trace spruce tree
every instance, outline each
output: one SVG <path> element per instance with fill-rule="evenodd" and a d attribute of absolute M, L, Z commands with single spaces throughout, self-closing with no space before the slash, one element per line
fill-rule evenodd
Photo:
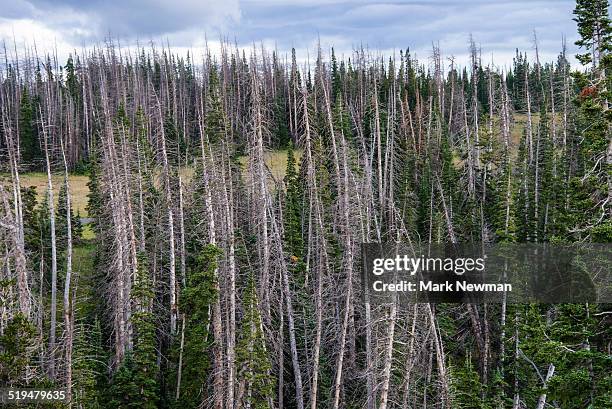
<path fill-rule="evenodd" d="M 239 369 L 238 378 L 246 383 L 245 401 L 248 407 L 255 409 L 271 409 L 270 403 L 274 394 L 274 379 L 270 372 L 271 366 L 266 348 L 261 318 L 258 305 L 254 277 L 250 272 L 246 292 L 243 300 L 244 312 L 241 322 L 241 329 L 236 350 L 236 358 Z"/>
<path fill-rule="evenodd" d="M 577 122 L 582 141 L 579 146 L 579 160 L 584 177 L 573 180 L 570 186 L 573 187 L 572 196 L 581 195 L 580 190 L 588 192 L 588 196 L 590 211 L 581 214 L 579 208 L 573 215 L 579 225 L 571 227 L 580 234 L 576 239 L 589 234 L 592 240 L 600 242 L 612 242 L 612 205 L 602 206 L 602 210 L 592 211 L 603 203 L 612 201 L 612 139 L 612 111 L 609 106 L 612 96 L 612 27 L 608 12 L 608 0 L 577 0 L 574 12 L 580 38 L 575 44 L 589 52 L 577 57 L 583 65 L 592 64 L 591 72 L 584 73 L 578 72 L 574 73 L 576 84 L 582 90 L 577 100 L 579 111 Z"/>
<path fill-rule="evenodd" d="M 103 362 L 104 358 L 100 341 L 101 334 L 98 320 L 87 330 L 85 324 L 79 325 L 75 335 L 73 362 L 73 395 L 74 405 L 77 407 L 96 409 L 102 408 L 102 391 L 104 386 L 99 379 L 104 376 L 105 370 Z"/>
<path fill-rule="evenodd" d="M 604 53 L 612 51 L 610 47 L 612 43 L 612 28 L 608 12 L 608 0 L 577 0 L 574 12 L 575 17 L 574 20 L 577 24 L 580 39 L 576 41 L 576 45 L 585 49 L 588 53 L 577 55 L 576 57 L 584 66 L 592 63 L 596 65 L 601 62 L 602 53 Z"/>
<path fill-rule="evenodd" d="M 473 365 L 471 356 L 465 356 L 463 364 L 455 367 L 451 367 L 453 403 L 453 407 L 460 409 L 486 409 L 485 403 L 482 398 L 482 394 L 483 386 L 479 379 L 479 375 Z"/>
<path fill-rule="evenodd" d="M 302 257 L 304 243 L 302 237 L 302 215 L 303 189 L 296 166 L 296 162 L 292 144 L 290 142 L 287 152 L 287 162 L 285 179 L 286 193 L 284 211 L 284 219 L 285 247 L 294 262 L 301 261 Z"/>
<path fill-rule="evenodd" d="M 27 371 L 28 367 L 32 364 L 33 352 L 34 352 L 36 331 L 34 325 L 25 317 L 19 312 L 6 323 L 2 334 L 0 334 L 0 384 L 4 386 L 25 386 Z M 0 280 L 0 292 L 4 293 L 6 288 L 13 283 Z"/>
<path fill-rule="evenodd" d="M 19 113 L 19 138 L 21 158 L 21 162 L 25 164 L 31 169 L 37 169 L 37 162 L 41 160 L 41 151 L 39 143 L 35 112 L 36 112 L 36 98 L 30 96 L 28 89 L 24 87 L 22 92 Z"/>
<path fill-rule="evenodd" d="M 214 282 L 215 278 L 214 272 L 217 268 L 218 258 L 221 254 L 221 249 L 209 243 L 201 249 L 195 265 L 187 277 L 187 286 L 182 291 L 180 297 L 180 309 L 183 313 L 186 321 L 185 326 L 183 358 L 183 362 L 188 363 L 183 366 L 182 371 L 181 393 L 176 406 L 183 409 L 200 407 L 198 406 L 209 393 L 205 388 L 206 382 L 209 375 L 210 359 L 206 352 L 210 349 L 212 341 L 209 333 L 210 315 L 210 307 L 215 298 L 219 296 L 215 290 Z"/>
<path fill-rule="evenodd" d="M 132 293 L 135 310 L 131 317 L 134 333 L 133 360 L 134 364 L 133 375 L 133 381 L 136 385 L 139 394 L 133 398 L 140 409 L 152 409 L 157 407 L 158 393 L 158 374 L 155 332 L 155 318 L 152 311 L 152 304 L 154 296 L 146 257 L 142 252 L 138 256 L 138 268 Z"/>

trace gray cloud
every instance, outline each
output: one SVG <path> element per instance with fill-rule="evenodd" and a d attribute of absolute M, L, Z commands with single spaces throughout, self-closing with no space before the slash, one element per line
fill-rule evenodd
<path fill-rule="evenodd" d="M 464 0 L 349 1 L 343 0 L 151 0 L 94 0 L 86 2 L 75 0 L 16 0 L 0 10 L 0 35 L 7 33 L 7 25 L 22 20 L 36 21 L 66 43 L 77 47 L 101 41 L 108 33 L 129 43 L 135 40 L 169 39 L 171 46 L 190 47 L 201 45 L 204 32 L 211 38 L 224 34 L 244 45 L 262 41 L 268 44 L 275 44 L 282 52 L 294 47 L 303 54 L 321 38 L 323 47 L 335 46 L 339 53 L 350 53 L 351 47 L 363 44 L 384 50 L 397 50 L 409 47 L 423 57 L 428 56 L 432 42 L 439 41 L 444 55 L 456 55 L 460 61 L 467 55 L 467 44 L 470 32 L 483 49 L 483 55 L 494 53 L 496 60 L 504 64 L 510 63 L 515 48 L 531 51 L 533 43 L 533 30 L 537 30 L 542 58 L 554 58 L 561 48 L 561 38 L 565 34 L 572 52 L 576 29 L 572 18 L 573 0 L 500 0 L 496 1 Z"/>
<path fill-rule="evenodd" d="M 166 35 L 192 29 L 211 30 L 223 30 L 228 23 L 240 20 L 240 10 L 238 0 L 210 1 L 186 0 L 93 0 L 89 1 L 69 0 L 19 0 L 21 13 L 14 12 L 10 15 L 1 15 L 5 18 L 27 18 L 35 20 L 61 33 L 73 33 L 78 30 L 76 38 L 68 39 L 75 43 L 99 41 L 109 34 L 123 39 L 143 38 Z M 71 19 L 61 18 L 65 14 L 78 17 Z"/>

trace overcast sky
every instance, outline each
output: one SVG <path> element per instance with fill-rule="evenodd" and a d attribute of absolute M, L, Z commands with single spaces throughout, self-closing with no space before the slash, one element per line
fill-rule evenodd
<path fill-rule="evenodd" d="M 333 46 L 338 54 L 347 56 L 353 48 L 361 44 L 388 54 L 409 47 L 422 60 L 431 55 L 431 42 L 439 42 L 444 57 L 454 55 L 461 62 L 466 61 L 470 32 L 481 47 L 483 60 L 502 66 L 511 64 L 515 48 L 534 54 L 533 31 L 537 32 L 541 60 L 553 60 L 561 49 L 563 35 L 567 38 L 568 52 L 575 53 L 576 26 L 572 20 L 573 0 L 406 0 L 402 1 L 276 0 L 0 0 L 0 38 L 11 41 L 16 38 L 18 44 L 36 42 L 39 52 L 56 46 L 60 55 L 65 56 L 72 50 L 102 42 L 110 34 L 124 45 L 165 42 L 180 51 L 201 49 L 206 35 L 214 50 L 221 35 L 236 40 L 240 46 L 249 47 L 255 42 L 286 52 L 295 47 L 301 60 L 313 55 L 319 37 L 324 50 Z"/>

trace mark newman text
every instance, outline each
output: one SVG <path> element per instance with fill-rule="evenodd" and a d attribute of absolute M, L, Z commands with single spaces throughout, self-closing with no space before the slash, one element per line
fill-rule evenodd
<path fill-rule="evenodd" d="M 419 281 L 418 283 L 405 280 L 393 283 L 388 283 L 378 280 L 373 282 L 372 286 L 374 291 L 379 292 L 414 292 L 418 291 L 439 292 L 501 292 L 512 292 L 512 284 L 506 283 L 470 283 L 464 280 L 452 282 L 447 281 L 443 283 L 436 283 L 432 281 Z"/>

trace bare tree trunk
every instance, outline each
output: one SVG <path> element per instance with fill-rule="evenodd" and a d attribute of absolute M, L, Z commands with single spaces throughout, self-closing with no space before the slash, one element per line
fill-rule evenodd
<path fill-rule="evenodd" d="M 519 350 L 519 331 L 518 327 L 519 323 L 519 315 L 517 310 L 515 316 L 514 347 L 514 371 L 515 369 L 514 378 L 514 391 L 513 404 L 512 409 L 520 409 L 519 379 L 518 372 Z"/>
<path fill-rule="evenodd" d="M 52 276 L 51 281 L 51 296 L 50 317 L 49 354 L 49 376 L 53 381 L 55 378 L 55 360 L 56 338 L 57 312 L 57 253 L 55 223 L 55 216 L 53 186 L 51 175 L 51 166 L 49 154 L 48 137 L 41 110 L 40 117 L 43 121 L 42 125 L 43 133 L 43 141 L 46 164 L 47 176 L 47 192 L 50 222 L 51 240 L 51 272 Z"/>
<path fill-rule="evenodd" d="M 315 213 L 315 229 L 317 232 L 315 242 L 320 247 L 318 251 L 320 254 L 318 258 L 316 292 L 315 298 L 316 332 L 313 349 L 313 368 L 310 395 L 311 409 L 316 409 L 317 405 L 318 380 L 320 360 L 320 353 L 322 330 L 322 287 L 323 269 L 327 270 L 327 251 L 325 234 L 322 217 L 321 204 L 319 200 L 317 184 L 311 146 L 311 134 L 306 91 L 302 91 L 302 100 L 304 108 L 305 146 L 305 150 L 307 170 L 307 181 L 309 193 L 310 207 Z M 337 161 L 337 152 L 334 147 L 337 171 L 339 175 L 339 169 Z M 333 128 L 333 124 L 330 117 L 329 123 Z M 332 139 L 334 139 L 333 129 L 332 132 Z M 335 148 L 335 139 L 333 144 Z"/>
<path fill-rule="evenodd" d="M 64 323 L 66 335 L 65 344 L 65 355 L 67 399 L 70 408 L 71 407 L 72 393 L 72 358 L 74 333 L 72 325 L 73 320 L 71 316 L 72 308 L 70 300 L 70 296 L 72 272 L 72 267 L 73 245 L 72 247 L 71 193 L 69 181 L 68 169 L 64 147 L 62 142 L 61 147 L 65 173 L 66 205 L 67 240 L 66 257 L 66 274 L 65 278 L 63 299 L 64 319 Z"/>
<path fill-rule="evenodd" d="M 296 400 L 297 408 L 300 409 L 304 409 L 303 392 L 303 388 L 299 358 L 297 347 L 297 340 L 295 330 L 295 323 L 292 303 L 291 290 L 289 285 L 288 272 L 284 261 L 281 265 L 282 270 L 283 292 L 285 296 L 286 307 L 288 322 L 289 337 L 292 361 L 294 372 Z M 278 232 L 278 228 L 275 228 L 278 243 L 282 241 Z M 273 218 L 273 223 L 276 224 L 276 222 Z"/>
<path fill-rule="evenodd" d="M 278 327 L 279 335 L 279 340 L 278 361 L 278 409 L 284 409 L 284 303 L 282 299 L 282 289 L 281 291 L 281 301 L 279 304 L 279 329 Z M 281 282 L 282 280 L 282 272 L 281 274 Z"/>
<path fill-rule="evenodd" d="M 455 62 L 454 57 L 450 57 L 451 64 L 450 69 L 449 80 L 451 84 L 450 105 L 449 111 L 448 122 L 448 127 L 449 131 L 452 129 L 453 111 L 455 88 L 455 84 L 454 71 L 455 69 L 454 64 Z"/>
<path fill-rule="evenodd" d="M 351 225 L 349 207 L 349 176 L 348 157 L 346 141 L 342 132 L 342 155 L 343 165 L 342 208 L 344 220 L 344 230 L 343 234 L 345 245 L 345 260 L 343 263 L 346 273 L 347 279 L 347 286 L 343 320 L 341 333 L 340 344 L 336 368 L 336 373 L 334 389 L 334 401 L 333 408 L 338 409 L 340 402 L 340 396 L 343 366 L 348 328 L 351 309 L 352 295 L 353 257 Z"/>
<path fill-rule="evenodd" d="M 235 360 L 236 326 L 236 270 L 234 229 L 233 194 L 231 165 L 227 157 L 227 163 L 228 175 L 225 174 L 225 162 L 222 166 L 222 177 L 225 186 L 222 190 L 222 194 L 225 210 L 227 243 L 228 251 L 227 257 L 228 263 L 229 295 L 229 323 L 227 331 L 227 363 L 228 367 L 227 390 L 228 394 L 227 399 L 227 408 L 233 408 L 234 404 L 235 374 L 236 373 Z M 230 152 L 226 152 L 228 156 Z"/>
<path fill-rule="evenodd" d="M 547 385 L 549 381 L 552 377 L 554 374 L 555 370 L 555 366 L 551 363 L 549 366 L 546 377 L 545 376 L 543 387 L 543 391 L 540 395 L 538 399 L 538 403 L 537 404 L 536 409 L 544 409 L 546 402 L 547 392 L 546 394 Z"/>
<path fill-rule="evenodd" d="M 184 288 L 186 285 L 186 251 L 185 234 L 184 211 L 183 188 L 183 184 L 182 177 L 179 170 L 178 182 L 179 188 L 179 222 L 180 244 L 180 259 L 181 283 Z"/>
<path fill-rule="evenodd" d="M 386 409 L 388 404 L 389 386 L 390 384 L 393 355 L 394 337 L 397 313 L 397 305 L 395 300 L 390 306 L 389 315 L 389 324 L 386 335 L 387 343 L 385 354 L 385 360 L 382 378 L 382 381 L 379 409 Z"/>
<path fill-rule="evenodd" d="M 214 344 L 213 349 L 214 363 L 213 372 L 213 405 L 215 409 L 222 409 L 224 400 L 223 357 L 223 341 L 220 296 L 217 296 L 213 304 L 212 311 L 212 323 Z M 200 130 L 201 157 L 202 161 L 205 191 L 205 209 L 208 223 L 209 237 L 210 244 L 217 245 L 216 234 L 216 225 L 212 199 L 211 187 L 211 176 L 208 169 L 209 163 L 206 153 L 206 144 L 204 131 L 202 122 L 203 108 L 201 105 L 199 122 Z M 213 272 L 214 280 L 214 287 L 216 294 L 220 293 L 218 274 L 218 268 Z"/>
<path fill-rule="evenodd" d="M 412 370 L 414 366 L 414 347 L 416 335 L 415 333 L 416 329 L 416 325 L 418 313 L 418 303 L 413 304 L 412 319 L 412 323 L 410 335 L 410 339 L 408 351 L 406 359 L 404 387 L 402 405 L 404 409 L 408 409 L 408 399 L 410 391 L 410 379 Z"/>
<path fill-rule="evenodd" d="M 175 335 L 178 310 L 177 299 L 176 266 L 174 227 L 173 203 L 172 196 L 169 172 L 169 164 L 166 146 L 164 124 L 159 98 L 157 101 L 160 140 L 162 152 L 162 174 L 164 182 L 166 195 L 166 201 L 168 225 L 169 255 L 169 260 L 170 264 L 169 269 L 170 301 L 170 333 Z"/>
<path fill-rule="evenodd" d="M 450 389 L 448 376 L 445 361 L 445 357 L 442 340 L 436 321 L 435 315 L 431 306 L 431 304 L 428 304 L 431 325 L 434 336 L 433 340 L 435 345 L 437 366 L 440 379 L 440 399 L 442 408 L 449 408 Z"/>
<path fill-rule="evenodd" d="M 269 269 L 270 271 L 270 244 L 268 226 L 268 214 L 267 210 L 268 206 L 267 199 L 268 193 L 266 185 L 266 177 L 264 157 L 264 147 L 263 143 L 264 133 L 264 121 L 261 103 L 259 78 L 253 68 L 251 78 L 253 93 L 253 110 L 252 115 L 253 126 L 250 147 L 250 159 L 252 171 L 251 177 L 253 180 L 253 188 L 257 190 L 259 218 L 258 222 L 260 226 L 259 230 L 261 243 L 260 247 L 262 251 L 261 258 L 261 271 L 260 296 L 264 313 L 264 321 L 269 323 L 270 319 L 269 284 L 270 280 Z"/>
<path fill-rule="evenodd" d="M 175 396 L 175 400 L 179 400 L 180 396 L 180 392 L 182 377 L 183 357 L 185 337 L 185 316 L 186 315 L 182 314 L 182 319 L 181 336 L 179 354 L 179 359 L 177 371 L 177 383 Z"/>
<path fill-rule="evenodd" d="M 4 97 L 4 92 L 0 92 L 0 103 L 1 107 L 0 116 L 2 120 L 2 128 L 6 143 L 13 187 L 14 225 L 15 234 L 13 240 L 13 245 L 15 253 L 15 271 L 17 278 L 17 282 L 19 305 L 20 311 L 26 318 L 30 318 L 31 306 L 30 293 L 27 274 L 27 264 L 25 250 L 25 239 L 23 219 L 23 204 L 21 196 L 21 185 L 19 173 L 19 156 L 18 152 L 19 146 L 19 134 L 17 125 L 16 139 L 10 125 L 10 117 L 7 106 L 8 104 Z"/>

